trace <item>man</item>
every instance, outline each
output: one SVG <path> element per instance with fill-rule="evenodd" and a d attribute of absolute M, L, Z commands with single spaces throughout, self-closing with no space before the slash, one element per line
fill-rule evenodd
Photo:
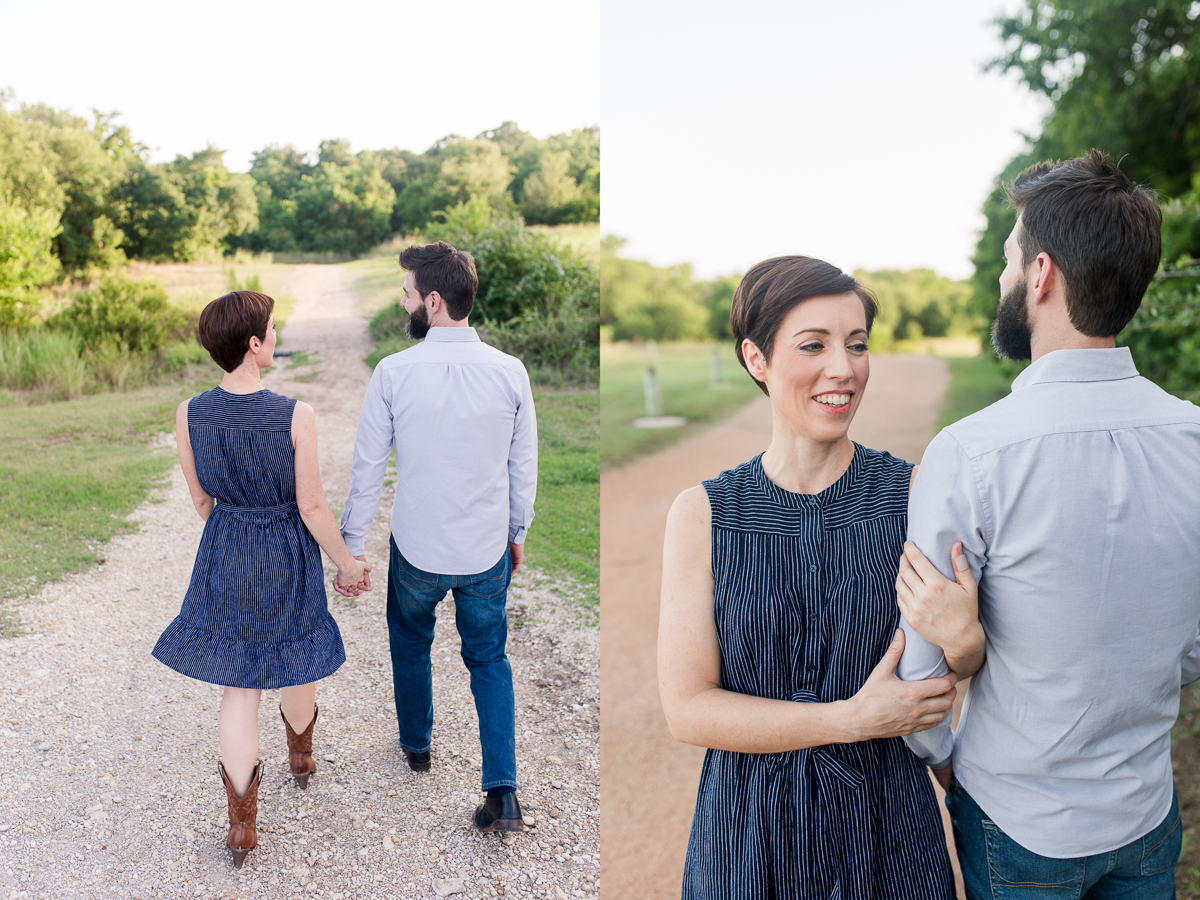
<path fill-rule="evenodd" d="M 356 438 L 351 484 L 341 521 L 342 534 L 353 554 L 361 554 L 378 502 L 390 452 L 394 445 L 397 479 L 391 526 L 387 613 L 400 744 L 413 771 L 430 769 L 433 714 L 430 653 L 438 602 L 452 590 L 459 634 L 478 716 L 482 757 L 482 787 L 488 798 L 474 811 L 474 825 L 483 831 L 524 829 L 517 795 L 513 682 L 506 651 L 506 595 L 511 576 L 522 564 L 525 535 L 533 517 L 537 468 L 536 422 L 528 374 L 520 361 L 481 342 L 468 320 L 479 283 L 472 256 L 443 242 L 407 248 L 398 258 L 406 273 L 402 303 L 409 316 L 408 335 L 424 342 L 381 360 L 375 369 L 362 408 Z"/>
<path fill-rule="evenodd" d="M 1007 190 L 1019 217 L 1005 245 L 1006 262 L 993 341 L 999 356 L 1034 361 L 1014 382 L 1010 396 L 940 432 L 926 451 L 910 497 L 909 537 L 931 562 L 944 567 L 955 541 L 962 541 L 959 585 L 978 583 L 978 626 L 971 602 L 941 612 L 904 607 L 905 565 L 898 584 L 903 609 L 932 643 L 905 624 L 907 644 L 897 673 L 909 681 L 943 674 L 950 665 L 962 678 L 975 672 L 953 739 L 947 723 L 905 739 L 945 785 L 968 897 L 1061 897 L 1172 897 L 1182 832 L 1172 778 L 1169 732 L 1178 714 L 1180 687 L 1200 677 L 1200 410 L 1139 377 L 1128 349 L 1115 347 L 1115 336 L 1132 318 L 1160 260 L 1161 215 L 1152 194 L 1131 182 L 1109 158 L 1095 149 L 1082 158 L 1030 167 Z"/>

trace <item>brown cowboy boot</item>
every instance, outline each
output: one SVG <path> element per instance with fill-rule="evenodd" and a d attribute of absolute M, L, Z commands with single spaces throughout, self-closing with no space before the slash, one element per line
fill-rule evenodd
<path fill-rule="evenodd" d="M 319 709 L 315 703 L 312 719 L 303 733 L 297 734 L 280 710 L 286 729 L 290 767 L 298 786 L 302 789 L 306 789 L 310 775 L 317 769 L 312 758 L 312 736 Z"/>
<path fill-rule="evenodd" d="M 226 843 L 232 851 L 234 868 L 241 868 L 248 852 L 257 846 L 256 824 L 257 808 L 257 797 L 263 760 L 259 760 L 253 771 L 250 783 L 244 795 L 239 797 L 226 772 L 222 762 L 218 761 L 218 772 L 224 784 L 227 794 L 230 828 Z"/>

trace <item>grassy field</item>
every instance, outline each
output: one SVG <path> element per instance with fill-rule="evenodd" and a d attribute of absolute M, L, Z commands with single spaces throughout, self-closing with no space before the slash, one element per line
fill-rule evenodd
<path fill-rule="evenodd" d="M 535 519 L 526 540 L 526 559 L 529 565 L 550 576 L 567 576 L 577 585 L 576 598 L 594 623 L 599 607 L 599 400 L 596 388 L 554 389 L 534 386 L 534 399 L 537 412 L 539 444 L 539 468 Z"/>
<path fill-rule="evenodd" d="M 1009 394 L 1012 381 L 1015 376 L 1012 369 L 1002 364 L 989 353 L 982 353 L 974 357 L 951 358 L 947 360 L 950 378 L 944 405 L 938 419 L 937 428 L 942 428 L 993 403 Z"/>
<path fill-rule="evenodd" d="M 12 631 L 7 610 L 11 601 L 35 592 L 43 585 L 101 560 L 105 541 L 135 529 L 125 518 L 144 501 L 176 461 L 173 448 L 160 445 L 155 437 L 171 426 L 175 406 L 183 399 L 220 381 L 220 371 L 212 364 L 191 369 L 188 377 L 125 393 L 110 392 L 58 403 L 0 408 L 0 610 L 6 634 Z"/>
<path fill-rule="evenodd" d="M 603 467 L 620 466 L 637 457 L 663 448 L 732 412 L 749 401 L 763 395 L 738 362 L 732 346 L 724 344 L 717 346 L 724 388 L 712 388 L 711 357 L 715 345 L 675 343 L 658 345 L 653 363 L 659 379 L 663 415 L 684 416 L 688 421 L 684 427 L 665 429 L 634 428 L 634 420 L 645 415 L 643 383 L 645 369 L 652 363 L 646 346 L 620 342 L 601 346 L 600 413 L 600 460 Z"/>

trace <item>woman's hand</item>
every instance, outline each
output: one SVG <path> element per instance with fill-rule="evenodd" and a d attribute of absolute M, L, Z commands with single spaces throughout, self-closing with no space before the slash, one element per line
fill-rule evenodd
<path fill-rule="evenodd" d="M 957 582 L 950 582 L 930 563 L 913 542 L 907 541 L 900 562 L 896 585 L 898 606 L 905 619 L 917 633 L 943 650 L 949 667 L 962 679 L 973 675 L 982 666 L 985 652 L 985 636 L 978 619 L 978 590 L 960 541 L 954 544 L 950 555 Z"/>
<path fill-rule="evenodd" d="M 339 567 L 334 580 L 334 589 L 345 596 L 356 597 L 362 592 L 371 590 L 369 574 L 372 569 L 366 562 L 364 557 L 352 557 Z"/>
<path fill-rule="evenodd" d="M 900 680 L 894 673 L 904 649 L 904 632 L 898 629 L 891 644 L 862 687 L 849 702 L 852 712 L 846 725 L 854 741 L 901 736 L 929 729 L 943 721 L 955 698 L 957 677 L 952 673 L 938 678 L 908 682 Z"/>

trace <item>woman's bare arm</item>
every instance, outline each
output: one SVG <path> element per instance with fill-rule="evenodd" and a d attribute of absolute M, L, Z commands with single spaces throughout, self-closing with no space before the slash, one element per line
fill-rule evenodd
<path fill-rule="evenodd" d="M 898 632 L 894 642 L 859 692 L 849 700 L 826 703 L 801 703 L 756 697 L 724 690 L 720 683 L 720 653 L 713 616 L 714 583 L 711 568 L 711 511 L 703 486 L 684 491 L 673 504 L 666 526 L 658 648 L 658 671 L 661 700 L 672 735 L 680 741 L 706 747 L 756 753 L 780 752 L 806 747 L 901 735 L 928 729 L 941 722 L 954 699 L 953 675 L 921 682 L 901 682 L 893 673 L 903 648 L 903 632 Z"/>
<path fill-rule="evenodd" d="M 315 414 L 311 406 L 298 400 L 293 411 L 292 435 L 295 452 L 295 477 L 297 505 L 304 524 L 338 569 L 336 584 L 349 588 L 370 589 L 364 578 L 371 568 L 350 554 L 325 498 L 320 477 Z"/>
<path fill-rule="evenodd" d="M 191 447 L 188 425 L 188 405 L 190 401 L 186 400 L 177 406 L 176 421 L 176 435 L 177 449 L 182 470 L 194 505 L 202 520 L 207 521 L 215 505 L 215 500 L 205 492 L 199 483 L 196 471 L 193 451 Z"/>

